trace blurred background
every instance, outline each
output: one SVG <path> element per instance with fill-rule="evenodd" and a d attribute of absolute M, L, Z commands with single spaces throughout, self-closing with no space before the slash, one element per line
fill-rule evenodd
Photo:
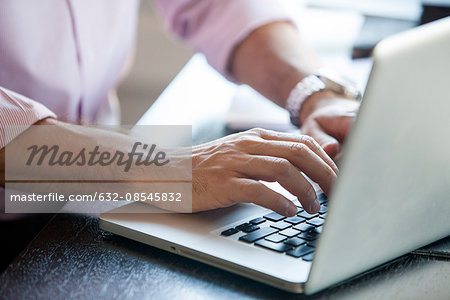
<path fill-rule="evenodd" d="M 295 12 L 298 16 L 302 36 L 319 55 L 324 63 L 333 67 L 345 71 L 343 65 L 337 57 L 343 57 L 343 53 L 353 59 L 370 56 L 371 51 L 376 43 L 387 36 L 409 29 L 417 25 L 450 15 L 450 0 L 281 0 Z M 193 55 L 193 51 L 179 40 L 165 30 L 161 19 L 151 0 L 142 0 L 140 5 L 139 18 L 135 56 L 131 71 L 118 87 L 118 94 L 121 106 L 122 125 L 133 125 L 159 96 L 164 89 Z M 356 74 L 357 79 L 362 76 Z"/>
<path fill-rule="evenodd" d="M 122 124 L 129 125 L 134 124 L 151 105 L 193 54 L 192 50 L 167 32 L 164 27 L 160 17 L 155 10 L 151 1 L 141 1 L 140 7 L 136 49 L 134 62 L 131 71 L 119 86 L 118 90 L 118 94 L 121 106 L 121 110 Z"/>

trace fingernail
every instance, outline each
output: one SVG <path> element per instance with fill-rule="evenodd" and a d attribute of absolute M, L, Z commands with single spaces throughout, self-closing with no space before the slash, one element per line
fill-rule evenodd
<path fill-rule="evenodd" d="M 297 207 L 292 203 L 290 204 L 289 205 L 287 209 L 287 215 L 290 216 L 294 216 L 297 212 Z"/>
<path fill-rule="evenodd" d="M 314 202 L 313 202 L 311 206 L 311 210 L 314 214 L 315 213 L 319 212 L 320 208 L 320 204 L 317 198 L 316 198 Z"/>

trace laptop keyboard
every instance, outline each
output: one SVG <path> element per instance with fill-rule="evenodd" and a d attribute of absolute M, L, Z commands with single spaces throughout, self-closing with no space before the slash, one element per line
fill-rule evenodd
<path fill-rule="evenodd" d="M 312 261 L 318 236 L 321 232 L 327 212 L 327 206 L 328 200 L 324 193 L 318 195 L 318 199 L 321 204 L 320 212 L 313 215 L 309 214 L 299 205 L 296 217 L 286 217 L 276 213 L 272 212 L 221 232 L 222 236 L 229 237 L 241 232 L 246 234 L 239 237 L 239 241 L 261 247 L 307 261 Z"/>

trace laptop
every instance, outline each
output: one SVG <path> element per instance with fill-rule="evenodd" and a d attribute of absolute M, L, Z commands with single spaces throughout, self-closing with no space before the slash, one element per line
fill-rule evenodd
<path fill-rule="evenodd" d="M 100 227 L 104 230 L 232 272 L 290 292 L 311 294 L 350 279 L 450 234 L 450 120 L 450 17 L 417 28 L 382 41 L 374 50 L 374 63 L 358 117 L 347 141 L 338 179 L 331 194 L 327 196 L 317 190 L 321 205 L 320 213 L 308 215 L 299 204 L 297 216 L 288 218 L 252 204 L 239 204 L 228 208 L 193 214 L 145 214 L 153 210 L 149 204 L 133 203 L 100 215 Z M 270 184 L 271 188 L 292 198 L 280 185 Z M 126 213 L 137 209 L 143 213 Z"/>

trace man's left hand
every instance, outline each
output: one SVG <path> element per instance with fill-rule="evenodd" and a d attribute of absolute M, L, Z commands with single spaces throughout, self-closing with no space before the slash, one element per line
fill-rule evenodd
<path fill-rule="evenodd" d="M 343 98 L 330 92 L 321 92 L 311 96 L 305 103 L 300 114 L 300 120 L 302 125 L 301 130 L 302 134 L 309 135 L 314 138 L 330 157 L 336 160 L 339 156 L 343 145 L 359 110 L 359 102 L 355 100 Z"/>

